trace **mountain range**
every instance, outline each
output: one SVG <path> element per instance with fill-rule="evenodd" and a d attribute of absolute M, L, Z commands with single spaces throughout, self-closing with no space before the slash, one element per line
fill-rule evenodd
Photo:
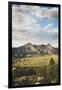
<path fill-rule="evenodd" d="M 34 45 L 30 43 L 28 43 L 24 45 L 16 48 L 12 48 L 12 57 L 26 57 L 34 55 L 49 55 L 47 54 L 51 55 L 54 54 L 58 54 L 58 48 L 53 47 L 48 43 L 47 45 L 41 44 L 43 45 Z"/>

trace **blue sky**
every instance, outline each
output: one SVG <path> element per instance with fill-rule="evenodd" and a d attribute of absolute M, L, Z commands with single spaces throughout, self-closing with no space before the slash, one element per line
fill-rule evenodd
<path fill-rule="evenodd" d="M 58 47 L 58 8 L 56 7 L 44 7 L 36 6 L 20 5 L 13 5 L 12 8 L 12 47 L 17 47 L 25 44 L 31 42 L 29 43 L 36 44 L 40 44 L 38 45 L 44 44 L 48 44 L 49 42 L 52 46 L 57 47 Z"/>

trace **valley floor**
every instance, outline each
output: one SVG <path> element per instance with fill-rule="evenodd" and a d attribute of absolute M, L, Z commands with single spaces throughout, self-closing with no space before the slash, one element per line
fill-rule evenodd
<path fill-rule="evenodd" d="M 13 65 L 16 67 L 20 65 L 22 67 L 37 67 L 45 65 L 49 65 L 48 64 L 51 58 L 53 58 L 56 64 L 57 62 L 58 64 L 58 55 L 46 55 L 44 56 L 35 56 L 23 58 L 17 58 L 15 63 Z"/>

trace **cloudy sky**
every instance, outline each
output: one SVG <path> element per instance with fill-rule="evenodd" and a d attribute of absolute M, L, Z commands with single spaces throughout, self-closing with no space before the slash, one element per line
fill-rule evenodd
<path fill-rule="evenodd" d="M 36 44 L 46 44 L 50 43 L 52 46 L 57 47 L 58 47 L 58 8 L 56 7 L 48 7 L 38 6 L 22 5 L 13 5 L 12 8 L 12 47 L 17 47 L 25 44 L 31 42 L 29 43 Z"/>

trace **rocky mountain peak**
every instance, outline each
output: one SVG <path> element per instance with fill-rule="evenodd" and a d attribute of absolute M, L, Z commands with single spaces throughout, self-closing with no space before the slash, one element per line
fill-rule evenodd
<path fill-rule="evenodd" d="M 50 43 L 48 43 L 47 46 L 47 48 L 51 49 L 52 47 Z"/>
<path fill-rule="evenodd" d="M 55 48 L 50 45 L 50 43 L 46 44 L 48 45 L 41 44 L 43 45 L 34 45 L 30 43 L 28 43 L 18 48 L 12 48 L 12 54 L 14 57 L 17 53 L 17 56 L 25 55 L 25 56 L 29 54 L 35 55 L 33 54 L 39 55 L 37 54 L 44 55 L 49 54 L 53 54 L 58 52 L 58 48 Z"/>

